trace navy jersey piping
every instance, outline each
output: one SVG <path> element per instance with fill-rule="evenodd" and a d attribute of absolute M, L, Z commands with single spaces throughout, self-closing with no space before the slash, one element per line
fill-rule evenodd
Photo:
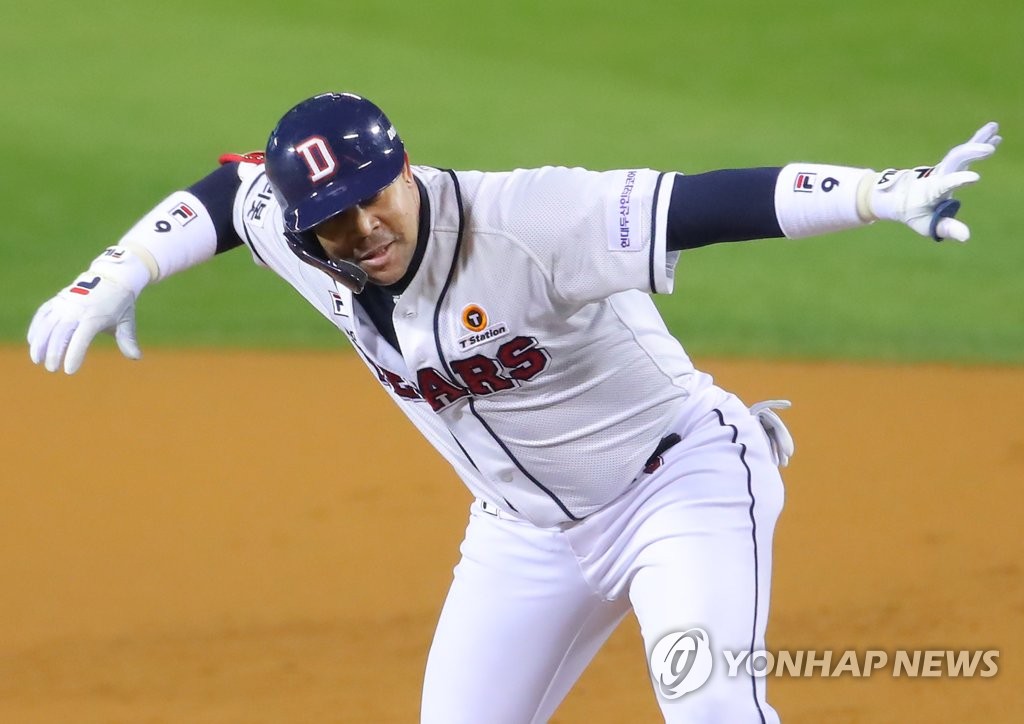
<path fill-rule="evenodd" d="M 479 472 L 479 468 L 471 456 L 466 449 L 455 435 L 449 431 L 453 439 L 472 466 Z"/>
<path fill-rule="evenodd" d="M 452 179 L 458 207 L 459 221 L 455 250 L 449 272 L 435 306 L 433 324 L 433 329 L 436 349 L 439 359 L 450 379 L 456 379 L 443 353 L 439 331 L 439 320 L 441 307 L 452 282 L 462 247 L 465 218 L 461 189 L 455 172 L 449 169 L 444 170 Z M 571 513 L 559 498 L 529 473 L 484 420 L 475 408 L 474 401 L 470 399 L 468 403 L 469 410 L 520 471 L 525 476 L 555 502 L 564 514 L 574 521 L 582 519 Z"/>
<path fill-rule="evenodd" d="M 755 651 L 757 622 L 759 603 L 759 565 L 757 539 L 757 527 L 754 514 L 755 500 L 752 488 L 752 474 L 745 458 L 747 447 L 744 443 L 739 443 L 739 457 L 746 474 L 746 483 L 748 494 L 750 498 L 749 515 L 752 527 L 751 532 L 753 547 L 754 569 L 754 607 L 749 655 L 753 656 Z M 723 413 L 717 407 L 714 411 L 718 418 L 720 426 L 732 429 L 732 443 L 737 443 L 738 437 L 738 429 L 733 425 L 725 422 Z M 766 722 L 757 694 L 757 677 L 751 677 L 752 689 L 755 704 L 762 724 Z"/>
<path fill-rule="evenodd" d="M 660 173 L 657 179 L 653 195 L 651 215 L 651 223 L 649 265 L 649 282 L 651 293 L 656 293 L 655 270 L 657 219 L 658 202 L 661 184 L 666 173 Z"/>

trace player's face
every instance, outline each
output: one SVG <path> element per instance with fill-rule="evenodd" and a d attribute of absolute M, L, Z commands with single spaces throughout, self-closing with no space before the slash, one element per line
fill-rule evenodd
<path fill-rule="evenodd" d="M 395 181 L 376 195 L 316 226 L 314 231 L 326 253 L 332 258 L 353 261 L 367 273 L 370 281 L 379 285 L 388 285 L 399 281 L 408 269 L 415 250 L 418 228 L 419 192 L 407 162 L 402 172 Z"/>

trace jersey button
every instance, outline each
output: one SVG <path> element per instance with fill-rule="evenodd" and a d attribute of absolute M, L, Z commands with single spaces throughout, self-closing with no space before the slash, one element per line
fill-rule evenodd
<path fill-rule="evenodd" d="M 499 477 L 504 482 L 511 482 L 514 476 L 512 471 L 506 471 L 501 473 Z"/>

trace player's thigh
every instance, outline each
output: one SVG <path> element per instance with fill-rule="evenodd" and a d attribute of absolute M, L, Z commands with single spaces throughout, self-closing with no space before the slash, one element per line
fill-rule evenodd
<path fill-rule="evenodd" d="M 578 633 L 569 646 L 562 661 L 552 677 L 550 685 L 539 705 L 534 720 L 538 722 L 547 722 L 555 712 L 599 650 L 631 608 L 626 597 L 615 601 L 605 601 L 590 609 L 586 618 L 578 621 Z"/>
<path fill-rule="evenodd" d="M 747 651 L 763 649 L 770 593 L 772 538 L 782 503 L 782 480 L 772 463 L 760 428 L 740 403 L 721 405 L 704 425 L 701 444 L 667 463 L 663 472 L 673 478 L 652 501 L 657 509 L 644 520 L 641 536 L 647 541 L 638 557 L 629 593 L 649 654 L 665 635 L 700 628 L 708 633 L 713 668 L 710 679 L 700 689 L 672 699 L 658 695 L 666 721 L 695 722 L 775 722 L 778 718 L 765 701 L 764 682 L 743 675 L 729 676 L 722 650 Z"/>
<path fill-rule="evenodd" d="M 609 605 L 594 594 L 583 580 L 571 549 L 559 531 L 540 530 L 524 523 L 496 519 L 474 506 L 459 562 L 439 620 L 427 662 L 422 703 L 422 722 L 456 724 L 462 722 L 521 723 L 541 720 L 556 707 L 623 614 L 626 603 Z"/>
<path fill-rule="evenodd" d="M 630 588 L 630 597 L 639 622 L 649 660 L 659 642 L 669 635 L 701 629 L 707 637 L 706 654 L 711 667 L 710 677 L 697 689 L 678 696 L 680 688 L 660 691 L 658 681 L 652 682 L 666 721 L 694 723 L 727 722 L 734 724 L 776 722 L 777 718 L 766 702 L 765 680 L 749 678 L 743 668 L 731 673 L 723 651 L 750 653 L 765 648 L 769 579 L 767 572 L 750 562 L 742 562 L 743 557 L 752 558 L 750 540 L 728 542 L 719 538 L 715 554 L 697 563 L 691 546 L 664 545 L 662 554 L 676 556 L 680 562 L 649 565 L 638 571 Z M 662 661 L 667 683 L 671 683 L 682 667 L 673 668 Z"/>

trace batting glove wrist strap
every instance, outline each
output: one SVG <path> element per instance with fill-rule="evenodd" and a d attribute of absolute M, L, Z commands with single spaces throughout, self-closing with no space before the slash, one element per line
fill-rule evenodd
<path fill-rule="evenodd" d="M 859 212 L 857 200 L 859 186 L 865 178 L 871 176 L 873 172 L 868 169 L 809 163 L 794 163 L 786 166 L 780 171 L 775 190 L 775 208 L 780 227 L 787 238 L 801 238 L 863 226 L 872 220 Z"/>
<path fill-rule="evenodd" d="M 91 273 L 107 278 L 128 290 L 137 298 L 143 289 L 157 277 L 156 262 L 147 250 L 130 244 L 123 244 L 108 248 L 92 262 L 87 273 Z"/>
<path fill-rule="evenodd" d="M 979 173 L 967 170 L 971 163 L 991 156 L 1001 140 L 996 123 L 988 123 L 980 129 L 966 142 L 955 147 L 934 167 L 921 166 L 910 169 L 888 169 L 863 179 L 858 195 L 859 207 L 872 218 L 894 221 L 905 224 L 919 234 L 939 240 L 948 238 L 963 242 L 969 240 L 970 232 L 966 224 L 953 217 L 959 207 L 959 203 L 949 201 L 953 191 L 979 181 Z"/>

